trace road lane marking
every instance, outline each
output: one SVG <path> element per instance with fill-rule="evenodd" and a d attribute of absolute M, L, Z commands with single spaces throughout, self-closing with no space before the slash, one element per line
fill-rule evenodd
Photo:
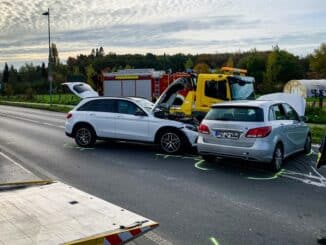
<path fill-rule="evenodd" d="M 2 152 L 0 152 L 0 155 L 4 157 L 6 159 L 22 169 L 27 172 L 31 174 L 33 174 L 33 173 L 14 160 L 7 155 Z"/>
<path fill-rule="evenodd" d="M 172 245 L 172 243 L 163 238 L 156 233 L 155 233 L 151 231 L 149 232 L 145 234 L 144 233 L 144 237 L 145 237 L 150 240 L 156 244 L 161 245 Z"/>
<path fill-rule="evenodd" d="M 281 177 L 286 178 L 293 180 L 294 180 L 307 184 L 319 187 L 323 187 L 326 188 L 326 177 L 322 175 L 312 166 L 310 166 L 312 172 L 309 172 L 309 174 L 302 173 L 284 169 L 281 170 L 277 173 L 270 177 L 247 177 L 247 179 L 254 180 L 273 180 Z"/>
<path fill-rule="evenodd" d="M 4 113 L 0 113 L 0 115 L 1 115 L 8 118 L 16 119 L 25 121 L 34 123 L 36 124 L 49 126 L 62 129 L 66 129 L 65 128 L 64 126 L 59 126 L 54 124 L 42 122 L 36 120 L 20 117 Z"/>

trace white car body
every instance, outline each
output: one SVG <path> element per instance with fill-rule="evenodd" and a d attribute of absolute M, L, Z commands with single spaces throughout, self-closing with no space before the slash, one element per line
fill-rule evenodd
<path fill-rule="evenodd" d="M 169 131 L 178 132 L 183 140 L 188 142 L 181 142 L 181 148 L 184 143 L 195 147 L 198 134 L 196 129 L 197 128 L 191 125 L 176 121 L 157 117 L 154 111 L 153 104 L 146 99 L 129 97 L 104 97 L 94 96 L 96 97 L 85 98 L 71 111 L 68 114 L 65 126 L 66 136 L 75 137 L 75 132 L 77 125 L 85 124 L 89 125 L 94 130 L 97 139 L 111 139 L 137 141 L 152 143 L 158 143 L 158 136 L 164 131 Z M 115 112 L 110 112 L 86 110 L 83 109 L 89 102 L 103 100 L 102 103 L 113 103 L 117 107 Z M 120 113 L 119 108 L 120 104 L 127 103 L 128 105 L 128 102 L 134 104 L 140 112 L 139 114 Z M 69 85 L 69 88 L 73 88 L 75 83 L 65 84 L 65 85 Z M 172 149 L 170 153 L 175 153 Z M 93 95 L 95 93 L 89 93 Z"/>

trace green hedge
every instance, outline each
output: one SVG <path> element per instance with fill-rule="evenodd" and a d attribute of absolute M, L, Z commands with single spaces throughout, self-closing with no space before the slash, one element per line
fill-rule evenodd
<path fill-rule="evenodd" d="M 72 107 L 57 105 L 53 105 L 51 106 L 47 104 L 40 104 L 24 102 L 19 102 L 1 101 L 0 99 L 0 105 L 7 105 L 21 107 L 29 108 L 46 110 L 50 111 L 59 112 L 63 112 L 65 113 L 70 111 L 71 109 L 72 111 Z"/>
<path fill-rule="evenodd" d="M 28 99 L 26 95 L 16 95 L 14 96 L 0 96 L 0 100 L 10 101 L 21 102 L 25 102 L 42 103 L 49 104 L 50 102 L 50 96 L 48 95 L 37 95 L 31 96 L 33 97 Z M 71 94 L 56 94 L 52 95 L 52 103 L 55 104 L 72 105 L 76 105 L 80 102 L 80 98 L 75 95 Z"/>

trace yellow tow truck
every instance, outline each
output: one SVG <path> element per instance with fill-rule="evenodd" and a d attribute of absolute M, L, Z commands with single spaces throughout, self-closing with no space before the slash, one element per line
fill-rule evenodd
<path fill-rule="evenodd" d="M 185 77 L 175 80 L 162 94 L 154 106 L 159 109 L 164 110 L 169 117 L 184 118 L 195 118 L 200 121 L 201 121 L 212 105 L 218 103 L 225 101 L 238 100 L 246 100 L 255 99 L 254 86 L 255 79 L 252 77 L 246 76 L 247 70 L 228 67 L 222 67 L 221 69 L 222 73 L 218 74 L 202 74 L 194 75 L 191 77 Z"/>

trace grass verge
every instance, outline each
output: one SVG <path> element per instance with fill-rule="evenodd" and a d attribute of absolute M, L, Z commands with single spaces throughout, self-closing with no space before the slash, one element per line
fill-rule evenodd
<path fill-rule="evenodd" d="M 68 106 L 62 105 L 54 105 L 50 106 L 49 104 L 41 104 L 24 102 L 20 102 L 2 101 L 0 99 L 0 105 L 7 105 L 21 107 L 36 109 L 46 110 L 51 111 L 57 112 L 61 112 L 65 113 L 70 111 L 72 108 Z"/>
<path fill-rule="evenodd" d="M 313 144 L 314 143 L 320 144 L 322 138 L 326 132 L 326 124 L 315 124 L 309 123 L 309 125 L 311 131 Z"/>

